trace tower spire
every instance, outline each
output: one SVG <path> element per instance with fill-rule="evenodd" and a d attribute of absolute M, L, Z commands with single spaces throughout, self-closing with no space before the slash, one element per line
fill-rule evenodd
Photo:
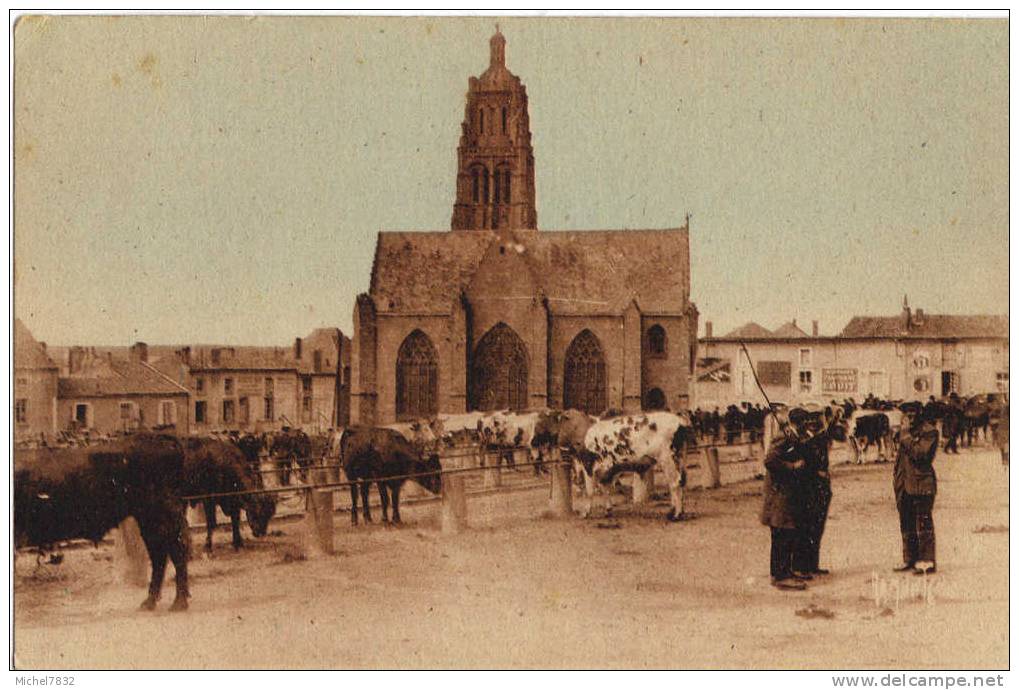
<path fill-rule="evenodd" d="M 490 40 L 490 66 L 478 77 L 470 78 L 458 155 L 457 187 L 451 226 L 453 230 L 536 229 L 534 163 L 525 86 L 505 67 L 505 39 L 498 27 Z"/>
<path fill-rule="evenodd" d="M 496 31 L 490 40 L 490 67 L 505 67 L 505 51 L 506 41 L 499 28 L 499 24 L 496 24 Z"/>

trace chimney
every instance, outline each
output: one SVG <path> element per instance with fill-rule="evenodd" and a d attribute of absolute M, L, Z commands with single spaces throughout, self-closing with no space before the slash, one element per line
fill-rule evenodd
<path fill-rule="evenodd" d="M 795 317 L 794 319 L 793 317 L 792 322 L 793 327 L 797 327 L 797 323 Z"/>
<path fill-rule="evenodd" d="M 917 325 L 922 325 L 924 321 L 924 309 L 917 309 L 915 314 L 914 323 Z"/>
<path fill-rule="evenodd" d="M 709 339 L 713 337 L 713 323 L 710 321 L 705 321 L 705 337 Z"/>
<path fill-rule="evenodd" d="M 148 353 L 147 344 L 139 341 L 132 345 L 130 349 L 130 357 L 131 361 L 144 363 L 148 361 Z"/>
<path fill-rule="evenodd" d="M 86 352 L 84 348 L 80 346 L 72 346 L 69 351 L 68 356 L 68 372 L 72 375 L 80 373 L 82 370 Z"/>
<path fill-rule="evenodd" d="M 302 340 L 300 337 L 296 337 L 294 343 L 294 358 L 300 360 L 302 357 Z"/>
<path fill-rule="evenodd" d="M 819 333 L 819 324 L 818 320 L 812 320 L 812 337 L 818 337 Z"/>

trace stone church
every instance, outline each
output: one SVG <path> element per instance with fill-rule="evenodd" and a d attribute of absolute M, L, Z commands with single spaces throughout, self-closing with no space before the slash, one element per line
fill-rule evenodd
<path fill-rule="evenodd" d="M 498 30 L 490 42 L 490 66 L 478 78 L 470 78 L 460 144 L 451 231 L 379 232 L 368 294 L 359 295 L 354 311 L 351 374 L 351 423 L 382 424 L 447 412 L 545 407 L 575 408 L 598 414 L 609 408 L 629 410 L 687 407 L 696 343 L 697 309 L 690 299 L 689 227 L 653 230 L 539 231 L 535 201 L 535 177 L 526 88 L 505 66 L 506 40 Z"/>

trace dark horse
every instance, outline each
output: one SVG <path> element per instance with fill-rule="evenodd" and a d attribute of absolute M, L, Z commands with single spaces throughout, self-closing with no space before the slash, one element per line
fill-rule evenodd
<path fill-rule="evenodd" d="M 184 495 L 198 495 L 216 493 L 229 493 L 248 490 L 254 491 L 261 488 L 260 476 L 252 467 L 240 449 L 232 443 L 212 439 L 192 438 L 186 441 L 184 469 Z M 190 501 L 192 505 L 202 504 L 205 514 L 207 536 L 205 548 L 206 552 L 212 552 L 212 534 L 216 527 L 216 505 L 231 519 L 232 531 L 232 544 L 235 549 L 241 549 L 243 542 L 240 531 L 240 511 L 244 508 L 253 536 L 260 537 L 266 534 L 269 521 L 275 513 L 276 506 L 275 501 L 269 494 L 250 494 L 246 495 L 224 496 Z"/>
<path fill-rule="evenodd" d="M 188 538 L 184 504 L 181 499 L 184 482 L 184 449 L 180 441 L 172 436 L 140 432 L 112 443 L 83 448 L 51 449 L 15 459 L 14 488 L 14 534 L 16 546 L 32 545 L 47 549 L 68 539 L 83 538 L 98 544 L 105 534 L 129 517 L 135 518 L 150 558 L 152 570 L 148 596 L 140 607 L 153 611 L 160 596 L 167 560 L 172 560 L 176 573 L 176 596 L 170 610 L 179 611 L 188 607 L 187 542 Z"/>
<path fill-rule="evenodd" d="M 380 428 L 352 427 L 345 430 L 341 442 L 341 456 L 345 473 L 351 483 L 352 525 L 358 525 L 358 488 L 362 499 L 364 521 L 371 522 L 368 498 L 371 482 L 376 483 L 381 499 L 383 522 L 387 522 L 390 497 L 392 502 L 392 520 L 394 524 L 401 523 L 399 511 L 399 494 L 405 479 L 396 477 L 407 475 L 418 475 L 412 479 L 433 494 L 441 491 L 441 467 L 437 455 L 431 455 L 424 460 L 420 451 L 395 430 Z"/>

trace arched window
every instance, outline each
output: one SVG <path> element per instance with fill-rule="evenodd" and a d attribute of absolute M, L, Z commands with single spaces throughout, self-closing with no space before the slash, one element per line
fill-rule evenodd
<path fill-rule="evenodd" d="M 471 198 L 474 203 L 478 203 L 480 200 L 480 181 L 481 171 L 479 167 L 475 166 L 470 169 L 471 181 Z"/>
<path fill-rule="evenodd" d="M 489 177 L 487 168 L 481 167 L 481 174 L 482 186 L 481 203 L 489 203 Z"/>
<path fill-rule="evenodd" d="M 494 188 L 493 203 L 497 204 L 502 201 L 502 183 L 503 177 L 501 169 L 497 169 L 493 176 L 493 186 Z"/>
<path fill-rule="evenodd" d="M 602 349 L 596 336 L 589 330 L 585 330 L 575 337 L 566 352 L 564 368 L 564 409 L 579 409 L 590 414 L 600 415 L 607 408 L 606 393 L 606 369 Z"/>
<path fill-rule="evenodd" d="M 485 113 L 484 108 L 479 108 L 479 133 L 484 135 L 485 131 Z"/>
<path fill-rule="evenodd" d="M 469 403 L 472 410 L 488 411 L 502 409 L 520 410 L 528 408 L 528 357 L 526 347 L 518 335 L 507 324 L 499 322 L 479 342 L 471 358 L 470 369 Z"/>
<path fill-rule="evenodd" d="M 437 353 L 430 339 L 421 330 L 415 330 L 405 338 L 399 349 L 396 367 L 396 412 L 398 420 L 415 419 L 434 416 L 438 411 L 438 376 Z"/>
<path fill-rule="evenodd" d="M 646 410 L 661 410 L 666 408 L 666 396 L 660 388 L 653 388 L 645 393 L 644 408 Z"/>
<path fill-rule="evenodd" d="M 511 177 L 511 173 L 510 169 L 506 168 L 502 170 L 503 181 L 502 184 L 502 203 L 509 204 L 511 198 L 510 191 Z"/>
<path fill-rule="evenodd" d="M 507 133 L 507 124 L 508 116 L 507 107 L 503 106 L 501 110 L 502 120 L 502 133 L 505 134 Z"/>
<path fill-rule="evenodd" d="M 659 325 L 653 325 L 647 332 L 646 336 L 647 346 L 647 352 L 650 357 L 665 357 L 667 354 L 667 338 L 665 329 Z"/>

